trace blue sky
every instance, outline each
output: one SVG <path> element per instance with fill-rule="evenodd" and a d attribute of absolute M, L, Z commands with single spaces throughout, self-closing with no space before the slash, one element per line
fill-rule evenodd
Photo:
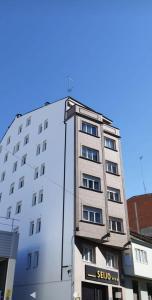
<path fill-rule="evenodd" d="M 151 170 L 152 162 L 152 116 L 152 1 L 98 0 L 93 1 L 85 0 L 11 0 L 0 0 L 0 101 L 1 105 L 0 114 L 0 136 L 2 136 L 5 130 L 17 113 L 24 113 L 42 105 L 44 102 L 62 98 L 68 94 L 66 79 L 68 75 L 73 78 L 74 86 L 71 96 L 81 101 L 106 115 L 113 120 L 115 125 L 121 129 L 126 193 L 127 197 L 144 192 L 142 181 L 139 156 L 143 155 L 142 164 L 147 192 L 152 192 L 152 174 Z"/>

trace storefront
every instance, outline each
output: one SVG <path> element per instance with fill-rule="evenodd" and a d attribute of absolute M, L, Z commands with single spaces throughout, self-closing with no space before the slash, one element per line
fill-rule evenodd
<path fill-rule="evenodd" d="M 108 300 L 110 299 L 115 300 L 117 299 L 122 300 L 122 290 L 118 285 L 119 283 L 118 272 L 115 272 L 104 269 L 93 267 L 94 266 L 85 265 L 85 278 L 87 282 L 82 282 L 82 300 Z M 90 284 L 88 281 L 94 281 L 94 283 L 90 282 Z M 111 291 L 111 292 L 109 296 L 109 290 Z"/>

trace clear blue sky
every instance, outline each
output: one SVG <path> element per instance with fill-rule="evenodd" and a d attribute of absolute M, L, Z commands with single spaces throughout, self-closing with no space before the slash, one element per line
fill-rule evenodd
<path fill-rule="evenodd" d="M 74 89 L 70 95 L 106 115 L 113 120 L 115 125 L 121 129 L 126 193 L 127 197 L 144 192 L 141 175 L 139 156 L 143 155 L 143 168 L 147 192 L 152 192 L 152 1 L 128 0 L 99 0 L 92 1 L 75 0 L 0 0 L 0 130 L 1 137 L 5 130 L 17 113 L 24 113 L 42 105 L 46 101 L 52 101 L 67 95 L 66 76 L 70 75 L 74 81 Z"/>

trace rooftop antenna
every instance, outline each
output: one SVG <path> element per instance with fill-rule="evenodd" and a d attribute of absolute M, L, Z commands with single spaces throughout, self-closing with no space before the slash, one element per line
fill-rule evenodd
<path fill-rule="evenodd" d="M 144 179 L 143 165 L 142 163 L 143 157 L 143 155 L 142 155 L 140 156 L 139 157 L 140 165 L 141 173 L 142 181 L 145 194 L 147 193 L 147 191 Z"/>
<path fill-rule="evenodd" d="M 72 78 L 68 75 L 66 78 L 67 84 L 67 92 L 70 93 L 72 92 L 74 85 L 73 87 L 73 82 L 74 82 Z"/>

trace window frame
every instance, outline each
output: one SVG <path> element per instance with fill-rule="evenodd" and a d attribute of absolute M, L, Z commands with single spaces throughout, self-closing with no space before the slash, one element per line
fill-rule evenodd
<path fill-rule="evenodd" d="M 82 121 L 81 124 L 81 131 L 92 136 L 93 136 L 97 137 L 98 135 L 98 128 L 95 124 L 94 126 L 93 124 L 88 122 Z M 95 133 L 93 133 L 93 131 L 95 128 Z M 90 131 L 89 129 L 90 127 Z"/>
<path fill-rule="evenodd" d="M 86 222 L 98 225 L 103 225 L 103 216 L 102 209 L 98 208 L 85 205 L 83 205 L 82 216 L 82 220 Z M 87 217 L 83 216 L 86 214 Z M 98 218 L 101 220 L 97 221 Z M 98 217 L 97 216 L 98 214 Z"/>
<path fill-rule="evenodd" d="M 99 150 L 88 147 L 84 145 L 82 145 L 81 148 L 81 157 L 89 160 L 95 162 L 99 162 Z"/>
<path fill-rule="evenodd" d="M 94 247 L 91 245 L 89 245 L 85 244 L 84 246 L 83 244 L 82 253 L 82 259 L 85 263 L 89 263 L 94 264 L 96 263 L 96 247 Z"/>
<path fill-rule="evenodd" d="M 100 177 L 96 177 L 85 173 L 82 173 L 82 187 L 92 191 L 101 192 L 101 179 Z M 96 185 L 98 185 L 98 188 L 96 188 Z"/>
<path fill-rule="evenodd" d="M 112 161 L 106 160 L 106 172 L 114 175 L 119 175 L 118 170 L 118 163 L 116 163 Z M 114 168 L 116 168 L 115 170 L 114 172 Z"/>
<path fill-rule="evenodd" d="M 113 139 L 106 136 L 104 136 L 104 147 L 109 149 L 112 150 L 116 151 L 116 140 Z M 106 143 L 107 141 L 107 145 Z"/>
<path fill-rule="evenodd" d="M 120 189 L 112 188 L 114 187 L 107 186 L 107 197 L 108 201 L 112 201 L 117 203 L 121 203 L 121 196 Z"/>
<path fill-rule="evenodd" d="M 109 227 L 110 231 L 117 233 L 124 233 L 123 219 L 122 219 L 115 217 L 110 216 L 109 219 Z M 118 221 L 120 224 L 121 230 L 118 229 L 119 225 L 118 227 Z M 115 229 L 113 228 L 113 224 L 115 227 Z M 115 221 L 115 226 L 114 224 L 113 221 L 114 223 Z"/>

